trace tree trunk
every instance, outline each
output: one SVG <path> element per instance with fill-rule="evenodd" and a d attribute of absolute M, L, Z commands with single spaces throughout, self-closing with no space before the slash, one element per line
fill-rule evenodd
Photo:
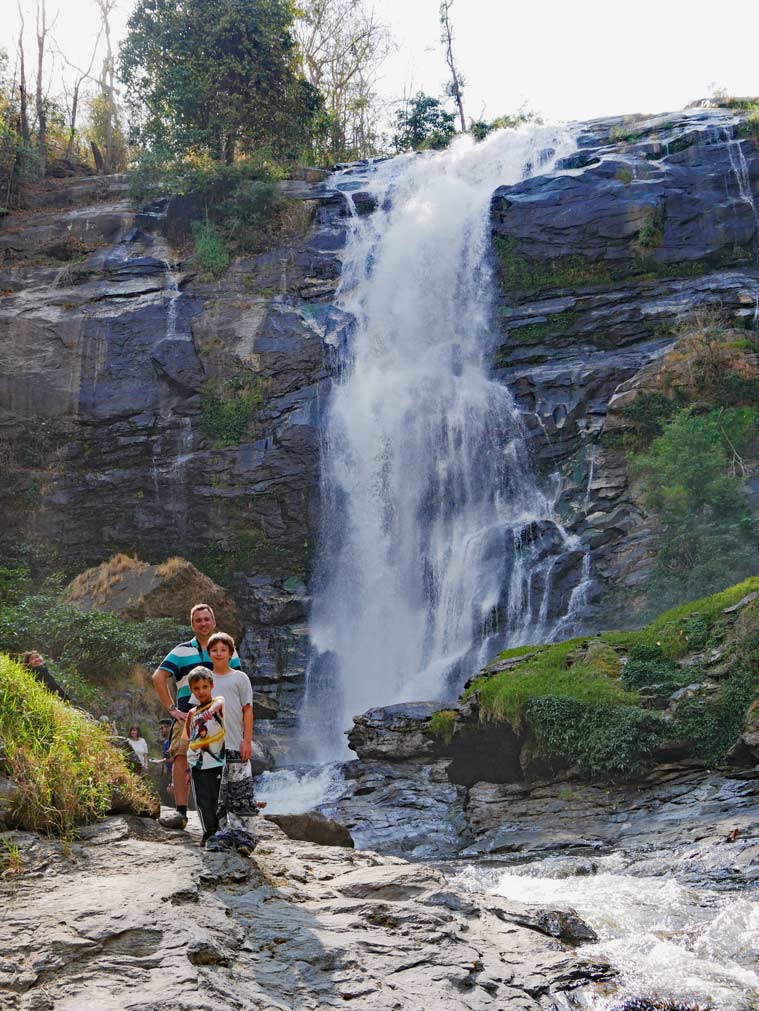
<path fill-rule="evenodd" d="M 37 130 L 38 164 L 38 171 L 41 178 L 45 177 L 47 158 L 47 125 L 45 103 L 43 88 L 44 53 L 46 36 L 48 29 L 46 23 L 46 0 L 38 0 L 36 29 L 37 43 L 37 71 L 36 94 Z"/>
<path fill-rule="evenodd" d="M 91 148 L 96 168 L 97 174 L 102 175 L 105 171 L 105 162 L 102 154 L 97 144 L 93 141 L 91 141 Z"/>
<path fill-rule="evenodd" d="M 30 135 L 28 115 L 28 96 L 26 82 L 24 48 L 23 43 L 24 21 L 21 6 L 19 0 L 18 9 L 21 22 L 21 26 L 18 40 L 20 77 L 19 86 L 20 108 L 20 126 L 22 139 L 25 146 L 28 147 L 30 142 Z"/>

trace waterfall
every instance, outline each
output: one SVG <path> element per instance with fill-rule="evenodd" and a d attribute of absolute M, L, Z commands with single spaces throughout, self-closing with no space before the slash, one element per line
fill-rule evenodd
<path fill-rule="evenodd" d="M 553 168 L 575 145 L 564 132 L 544 128 L 496 133 L 479 145 L 464 137 L 443 153 L 404 156 L 371 167 L 358 184 L 353 176 L 332 178 L 333 185 L 348 191 L 360 184 L 373 193 L 378 208 L 371 216 L 352 216 L 337 304 L 353 321 L 325 419 L 322 456 L 323 524 L 317 554 L 311 625 L 315 657 L 308 675 L 303 728 L 319 738 L 316 758 L 334 757 L 353 715 L 372 707 L 405 700 L 449 697 L 460 689 L 462 677 L 501 646 L 546 638 L 557 618 L 565 625 L 569 591 L 561 615 L 551 605 L 557 556 L 575 553 L 580 583 L 583 552 L 561 528 L 553 510 L 557 486 L 541 487 L 531 469 L 519 414 L 509 390 L 489 377 L 485 358 L 494 345 L 490 327 L 496 281 L 490 265 L 489 204 L 495 188 Z"/>
<path fill-rule="evenodd" d="M 754 253 L 755 265 L 759 266 L 759 213 L 752 189 L 749 169 L 742 146 L 742 140 L 738 137 L 731 137 L 727 131 L 727 150 L 732 173 L 736 181 L 740 199 L 749 207 L 753 215 L 756 228 L 754 239 Z M 759 329 L 759 292 L 756 297 L 753 320 L 754 329 Z"/>

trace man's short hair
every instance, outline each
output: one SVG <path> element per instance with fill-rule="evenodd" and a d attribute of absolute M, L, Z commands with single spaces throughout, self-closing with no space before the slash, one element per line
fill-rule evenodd
<path fill-rule="evenodd" d="M 210 613 L 213 620 L 215 621 L 215 615 L 213 610 L 211 606 L 205 603 L 197 603 L 191 608 L 190 615 L 190 624 L 192 624 L 193 619 L 196 612 L 200 610 L 206 610 Z"/>
<path fill-rule="evenodd" d="M 235 642 L 232 636 L 224 632 L 214 632 L 209 638 L 206 649 L 209 654 L 212 646 L 219 642 L 223 642 L 229 649 L 231 657 L 234 654 L 236 646 Z"/>
<path fill-rule="evenodd" d="M 188 684 L 191 686 L 201 680 L 206 680 L 213 684 L 213 675 L 207 668 L 200 666 L 193 668 L 188 677 Z"/>

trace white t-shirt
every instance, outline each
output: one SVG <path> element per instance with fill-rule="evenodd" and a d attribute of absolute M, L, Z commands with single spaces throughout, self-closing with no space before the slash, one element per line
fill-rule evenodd
<path fill-rule="evenodd" d="M 144 738 L 133 739 L 129 736 L 128 740 L 130 745 L 140 760 L 142 767 L 147 769 L 148 765 L 148 745 Z"/>
<path fill-rule="evenodd" d="M 227 674 L 213 674 L 214 688 L 214 693 L 224 697 L 224 713 L 225 745 L 226 749 L 239 752 L 243 734 L 243 706 L 247 704 L 252 705 L 252 689 L 249 677 L 243 670 L 231 669 Z"/>

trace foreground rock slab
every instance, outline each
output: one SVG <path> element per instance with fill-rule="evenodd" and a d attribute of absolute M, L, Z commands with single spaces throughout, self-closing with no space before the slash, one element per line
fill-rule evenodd
<path fill-rule="evenodd" d="M 375 854 L 289 841 L 274 824 L 258 819 L 259 844 L 251 859 L 232 853 L 203 853 L 190 835 L 164 832 L 153 823 L 116 817 L 89 831 L 87 841 L 70 846 L 25 837 L 25 871 L 0 881 L 0 899 L 5 910 L 6 940 L 0 962 L 0 1006 L 17 1011 L 159 1011 L 189 1011 L 210 1006 L 225 1011 L 309 1011 L 358 1001 L 363 1011 L 458 1011 L 471 1008 L 534 1011 L 555 1006 L 549 995 L 611 974 L 608 965 L 587 961 L 545 931 L 545 917 L 494 897 L 459 896 L 438 870 Z"/>

